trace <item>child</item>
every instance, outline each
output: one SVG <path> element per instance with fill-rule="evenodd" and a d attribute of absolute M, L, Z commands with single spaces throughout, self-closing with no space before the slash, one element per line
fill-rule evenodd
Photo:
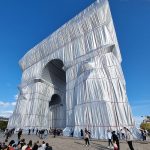
<path fill-rule="evenodd" d="M 118 147 L 115 141 L 113 142 L 114 150 L 118 150 Z"/>

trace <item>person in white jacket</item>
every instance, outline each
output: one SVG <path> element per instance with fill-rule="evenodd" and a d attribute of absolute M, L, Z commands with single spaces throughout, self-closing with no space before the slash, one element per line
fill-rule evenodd
<path fill-rule="evenodd" d="M 133 137 L 131 131 L 125 127 L 124 126 L 126 140 L 130 149 L 130 150 L 134 150 L 132 143 L 133 139 Z"/>
<path fill-rule="evenodd" d="M 107 134 L 108 142 L 108 148 L 110 148 L 110 143 L 112 146 L 111 148 L 113 148 L 113 145 L 111 138 L 112 140 L 112 134 L 110 130 L 107 130 Z"/>

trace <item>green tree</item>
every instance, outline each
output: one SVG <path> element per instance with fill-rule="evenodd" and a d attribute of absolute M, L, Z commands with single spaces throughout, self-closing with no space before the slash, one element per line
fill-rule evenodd
<path fill-rule="evenodd" d="M 150 133 L 150 123 L 141 123 L 140 127 L 142 128 L 140 129 L 148 130 Z"/>
<path fill-rule="evenodd" d="M 1 130 L 5 130 L 7 127 L 8 121 L 0 121 L 0 128 Z"/>

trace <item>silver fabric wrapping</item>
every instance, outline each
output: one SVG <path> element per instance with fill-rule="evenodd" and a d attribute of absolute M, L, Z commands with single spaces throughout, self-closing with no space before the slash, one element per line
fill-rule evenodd
<path fill-rule="evenodd" d="M 134 127 L 131 110 L 127 99 L 125 82 L 121 66 L 121 56 L 109 7 L 108 0 L 102 0 L 94 3 L 56 31 L 33 48 L 28 52 L 25 55 L 20 61 L 20 65 L 23 71 L 21 83 L 19 87 L 20 91 L 16 107 L 11 118 L 10 117 L 8 127 L 25 128 L 31 128 L 48 129 L 51 127 L 64 128 L 64 135 L 69 135 L 72 129 L 74 131 L 74 136 L 79 137 L 80 135 L 80 130 L 86 128 L 90 131 L 93 138 L 99 138 L 103 139 L 106 138 L 108 129 L 115 130 L 119 130 L 125 126 L 129 128 Z M 63 68 L 65 70 L 66 78 L 65 82 L 61 79 L 62 75 L 61 71 L 57 72 L 56 68 L 51 68 L 51 77 L 49 77 L 49 68 L 47 68 L 47 63 L 57 59 L 62 61 L 64 65 Z M 50 108 L 49 103 L 53 94 L 58 94 L 62 100 L 60 105 L 55 105 Z"/>

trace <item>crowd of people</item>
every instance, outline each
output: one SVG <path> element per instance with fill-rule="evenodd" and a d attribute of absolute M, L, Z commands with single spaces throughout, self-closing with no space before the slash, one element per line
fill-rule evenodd
<path fill-rule="evenodd" d="M 47 143 L 46 144 L 44 140 L 40 145 L 39 141 L 38 141 L 33 144 L 31 139 L 27 144 L 25 140 L 26 139 L 22 139 L 17 142 L 17 143 L 13 140 L 10 141 L 8 145 L 7 145 L 3 142 L 4 143 L 0 143 L 0 150 L 52 150 L 52 147 L 48 145 L 50 144 Z"/>
<path fill-rule="evenodd" d="M 20 129 L 17 131 L 16 131 L 18 139 L 17 141 L 11 140 L 8 145 L 4 144 L 7 143 L 9 138 L 14 134 L 15 128 L 11 129 L 10 130 L 6 129 L 4 134 L 5 138 L 5 142 L 0 142 L 0 150 L 32 150 L 30 149 L 35 150 L 52 150 L 52 147 L 47 143 L 46 143 L 43 141 L 41 145 L 39 142 L 38 140 L 37 142 L 33 144 L 31 139 L 27 144 L 25 140 L 26 139 L 21 139 L 23 131 L 24 130 Z M 60 129 L 56 129 L 56 128 L 54 129 L 49 129 L 51 130 L 43 129 L 42 130 L 36 129 L 28 129 L 28 133 L 27 134 L 29 135 L 34 134 L 38 136 L 39 136 L 40 139 L 46 139 L 48 135 L 48 134 L 52 134 L 55 139 L 56 136 L 60 136 L 62 134 L 62 130 Z"/>
<path fill-rule="evenodd" d="M 8 150 L 32 150 L 30 149 L 37 150 L 51 150 L 52 148 L 49 144 L 44 142 L 44 140 L 41 145 L 38 140 L 36 143 L 32 144 L 32 143 L 31 139 L 27 145 L 25 139 L 21 139 L 22 133 L 23 132 L 20 128 L 17 132 L 18 137 L 18 141 L 17 143 L 13 140 L 10 141 L 8 145 L 5 145 L 5 143 L 0 143 L 0 150 L 2 149 L 3 150 L 7 149 Z M 131 132 L 128 128 L 124 127 L 119 131 L 116 132 L 116 131 L 107 130 L 108 148 L 110 148 L 116 150 L 120 150 L 120 146 L 119 141 L 122 140 L 126 140 L 127 143 L 130 149 L 130 150 L 134 150 L 133 143 L 132 145 L 133 137 L 133 136 Z M 28 135 L 33 134 L 37 135 L 41 139 L 46 139 L 50 133 L 55 138 L 56 136 L 63 135 L 62 130 L 60 129 L 51 129 L 50 127 L 50 130 L 44 129 L 41 130 L 37 129 L 28 129 Z M 85 127 L 84 132 L 82 128 L 80 131 L 81 140 L 82 139 L 84 139 L 85 143 L 85 146 L 89 146 L 90 144 L 91 133 L 92 132 L 88 131 Z M 6 129 L 5 134 L 5 138 L 6 136 L 5 142 L 8 142 L 9 137 L 10 137 L 14 134 L 15 128 L 14 128 L 10 130 Z M 141 130 L 141 137 L 144 142 L 146 140 L 146 136 L 147 134 L 145 130 Z M 71 130 L 70 136 L 74 137 L 73 136 L 73 130 Z"/>
<path fill-rule="evenodd" d="M 62 132 L 64 132 L 60 129 L 55 129 L 57 128 L 51 129 L 50 127 L 50 130 L 46 129 L 40 129 L 42 130 L 36 129 L 32 129 L 32 131 L 31 130 L 30 128 L 28 131 L 28 135 L 32 134 L 31 133 L 31 131 L 33 135 L 34 134 L 35 134 L 41 138 L 42 139 L 46 139 L 49 133 L 50 134 L 52 135 L 52 133 L 55 139 L 56 135 L 58 136 L 62 135 Z"/>
<path fill-rule="evenodd" d="M 132 132 L 127 128 L 125 126 L 124 128 L 117 132 L 115 131 L 107 130 L 108 147 L 109 148 L 116 150 L 120 150 L 120 147 L 119 140 L 126 140 L 127 143 L 130 149 L 130 150 L 134 150 L 133 143 L 132 144 L 133 138 Z M 84 133 L 82 129 L 81 128 L 80 134 L 81 132 L 81 137 L 83 137 L 85 141 L 85 146 L 89 146 L 90 144 L 89 140 L 90 141 L 91 134 L 85 127 Z M 145 130 L 141 130 L 141 140 L 145 141 L 146 139 L 147 134 Z"/>
<path fill-rule="evenodd" d="M 125 126 L 121 131 L 121 133 L 122 137 L 121 138 L 119 133 L 118 135 L 114 130 L 112 133 L 109 129 L 107 132 L 108 142 L 108 148 L 114 148 L 114 150 L 120 150 L 120 146 L 119 142 L 120 138 L 127 141 L 128 145 L 130 149 L 130 150 L 134 150 L 132 142 L 133 140 L 133 136 L 129 129 L 128 130 Z"/>

